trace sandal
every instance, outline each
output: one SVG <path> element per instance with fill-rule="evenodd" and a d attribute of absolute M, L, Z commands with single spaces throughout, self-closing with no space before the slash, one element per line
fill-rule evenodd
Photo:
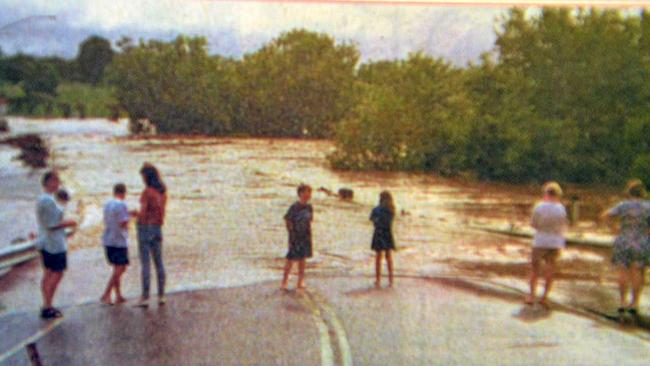
<path fill-rule="evenodd" d="M 52 312 L 54 318 L 59 318 L 63 317 L 63 314 L 59 309 L 55 308 L 51 308 Z"/>
<path fill-rule="evenodd" d="M 55 308 L 51 307 L 52 308 L 46 308 L 41 310 L 41 315 L 40 315 L 42 319 L 50 319 L 59 318 L 63 316 L 62 312 L 59 310 Z"/>

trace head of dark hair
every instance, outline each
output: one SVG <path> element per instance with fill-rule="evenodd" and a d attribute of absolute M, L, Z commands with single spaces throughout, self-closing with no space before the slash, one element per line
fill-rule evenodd
<path fill-rule="evenodd" d="M 116 195 L 122 195 L 126 194 L 126 188 L 125 184 L 121 183 L 118 183 L 114 185 L 113 190 L 113 194 Z"/>
<path fill-rule="evenodd" d="M 299 197 L 303 192 L 310 191 L 312 190 L 311 186 L 304 184 L 300 184 L 297 189 L 297 193 Z"/>
<path fill-rule="evenodd" d="M 143 177 L 146 186 L 154 189 L 158 191 L 159 193 L 164 194 L 166 191 L 166 187 L 162 180 L 158 171 L 156 167 L 149 163 L 144 163 L 141 169 L 140 168 L 140 173 Z"/>
<path fill-rule="evenodd" d="M 395 207 L 393 199 L 391 193 L 388 191 L 382 191 L 379 196 L 380 200 L 379 201 L 379 205 L 389 210 L 389 212 L 393 215 L 395 215 L 396 208 Z"/>
<path fill-rule="evenodd" d="M 65 202 L 69 202 L 70 200 L 70 196 L 68 192 L 64 189 L 61 189 L 56 192 L 56 198 L 61 201 Z"/>
<path fill-rule="evenodd" d="M 42 176 L 41 183 L 43 187 L 47 185 L 51 179 L 58 178 L 58 173 L 52 170 L 48 171 Z"/>

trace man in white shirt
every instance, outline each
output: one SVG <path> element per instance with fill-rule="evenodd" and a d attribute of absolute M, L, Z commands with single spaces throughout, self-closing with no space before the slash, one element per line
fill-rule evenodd
<path fill-rule="evenodd" d="M 64 211 L 55 201 L 54 194 L 59 190 L 60 180 L 56 172 L 48 171 L 42 178 L 42 184 L 44 192 L 37 201 L 36 212 L 38 227 L 38 237 L 35 244 L 41 255 L 44 270 L 41 288 L 43 299 L 43 305 L 40 316 L 45 319 L 61 317 L 62 312 L 52 306 L 53 297 L 67 267 L 67 249 L 65 229 L 69 227 L 75 227 L 77 223 L 71 220 L 64 220 Z"/>
<path fill-rule="evenodd" d="M 567 225 L 567 215 L 565 207 L 559 202 L 562 195 L 562 190 L 559 184 L 555 182 L 549 182 L 544 185 L 542 190 L 544 195 L 543 201 L 537 204 L 534 209 L 531 221 L 532 226 L 536 231 L 533 241 L 533 246 L 531 260 L 530 294 L 526 299 L 526 304 L 533 304 L 536 300 L 536 293 L 537 281 L 543 261 L 546 266 L 544 273 L 545 281 L 545 289 L 540 301 L 541 304 L 545 304 L 552 286 L 556 261 L 559 256 L 561 249 L 565 247 L 565 239 L 564 235 Z"/>

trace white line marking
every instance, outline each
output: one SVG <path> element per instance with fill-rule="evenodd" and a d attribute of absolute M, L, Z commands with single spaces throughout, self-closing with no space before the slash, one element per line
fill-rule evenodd
<path fill-rule="evenodd" d="M 0 355 L 0 363 L 4 362 L 10 358 L 30 344 L 35 343 L 40 339 L 48 334 L 62 322 L 65 318 L 59 318 L 50 322 L 42 328 L 37 332 L 31 336 L 26 338 L 22 341 L 11 348 L 6 352 Z"/>
<path fill-rule="evenodd" d="M 336 336 L 339 350 L 341 354 L 341 361 L 343 366 L 353 366 L 352 354 L 345 329 L 333 308 L 332 308 L 322 296 L 314 293 L 310 293 L 316 303 L 319 304 L 323 311 L 327 314 Z"/>
<path fill-rule="evenodd" d="M 321 366 L 334 366 L 334 353 L 331 344 L 331 340 L 329 334 L 329 330 L 322 316 L 320 309 L 313 300 L 309 296 L 305 296 L 303 303 L 308 307 L 317 326 L 319 332 L 320 338 L 321 360 Z"/>

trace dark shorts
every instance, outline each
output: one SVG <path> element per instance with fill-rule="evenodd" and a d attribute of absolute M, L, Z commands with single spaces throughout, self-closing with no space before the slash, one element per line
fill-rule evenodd
<path fill-rule="evenodd" d="M 112 265 L 128 265 L 129 263 L 128 252 L 128 248 L 113 247 L 107 246 L 105 248 L 105 253 L 107 261 Z"/>
<path fill-rule="evenodd" d="M 42 262 L 44 267 L 54 272 L 62 272 L 66 270 L 67 266 L 67 252 L 62 253 L 52 254 L 42 250 L 40 251 Z"/>
<path fill-rule="evenodd" d="M 286 259 L 291 260 L 300 260 L 312 257 L 312 246 L 311 242 L 307 241 L 305 242 L 296 242 L 289 244 L 289 249 L 286 256 Z"/>

